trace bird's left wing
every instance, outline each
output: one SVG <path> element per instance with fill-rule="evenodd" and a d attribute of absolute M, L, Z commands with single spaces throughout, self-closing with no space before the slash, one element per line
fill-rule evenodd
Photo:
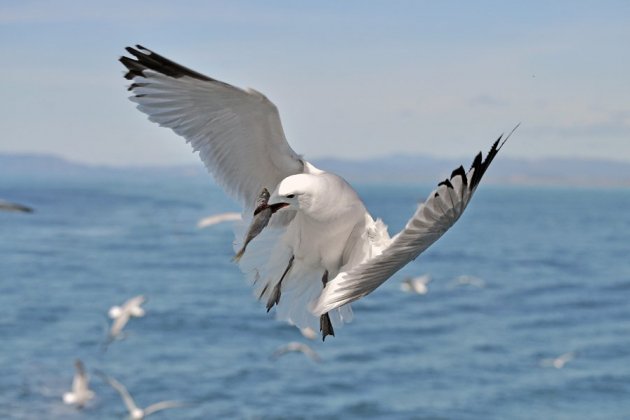
<path fill-rule="evenodd" d="M 85 368 L 81 360 L 77 359 L 75 362 L 75 369 L 76 371 L 73 380 L 72 388 L 73 392 L 77 393 L 84 392 L 88 387 L 88 378 L 86 373 Z"/>
<path fill-rule="evenodd" d="M 130 309 L 134 307 L 138 307 L 145 303 L 146 299 L 143 295 L 138 295 L 126 301 L 123 305 L 123 310 L 129 311 Z"/>
<path fill-rule="evenodd" d="M 352 302 L 372 292 L 405 265 L 414 259 L 442 236 L 460 217 L 468 204 L 480 181 L 495 156 L 514 130 L 504 138 L 500 135 L 483 161 L 481 152 L 477 155 L 467 173 L 462 166 L 453 171 L 450 178 L 438 184 L 438 188 L 432 192 L 424 203 L 420 204 L 414 215 L 407 223 L 404 229 L 393 238 L 389 246 L 379 254 L 345 272 L 340 273 L 326 285 L 312 310 L 315 315 L 321 315 L 338 307 Z"/>

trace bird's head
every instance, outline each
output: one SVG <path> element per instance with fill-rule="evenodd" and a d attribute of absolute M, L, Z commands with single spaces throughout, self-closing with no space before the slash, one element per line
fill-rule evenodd
<path fill-rule="evenodd" d="M 143 410 L 137 407 L 130 411 L 130 417 L 135 420 L 139 420 L 144 419 L 145 414 Z"/>
<path fill-rule="evenodd" d="M 114 306 L 110 308 L 108 312 L 108 316 L 112 319 L 115 319 L 122 315 L 122 308 L 118 306 Z"/>
<path fill-rule="evenodd" d="M 276 211 L 299 210 L 307 212 L 312 208 L 314 194 L 313 181 L 312 176 L 307 174 L 300 174 L 290 176 L 282 180 L 271 195 L 268 204 L 273 210 L 275 214 Z"/>

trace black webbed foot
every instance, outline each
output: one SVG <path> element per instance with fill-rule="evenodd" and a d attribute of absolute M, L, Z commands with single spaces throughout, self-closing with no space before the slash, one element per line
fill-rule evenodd
<path fill-rule="evenodd" d="M 328 313 L 326 313 L 320 316 L 320 330 L 322 333 L 322 341 L 325 341 L 325 338 L 329 335 L 335 336 L 333 327 Z"/>
<path fill-rule="evenodd" d="M 320 316 L 320 330 L 322 333 L 322 341 L 325 341 L 326 336 L 330 335 L 334 336 L 334 330 L 328 312 Z M 328 281 L 329 274 L 327 270 L 323 273 L 322 281 L 323 285 L 325 288 Z"/>

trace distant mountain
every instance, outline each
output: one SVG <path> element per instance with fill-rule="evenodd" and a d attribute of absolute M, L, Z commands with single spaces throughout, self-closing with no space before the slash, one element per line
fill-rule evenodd
<path fill-rule="evenodd" d="M 202 164 L 196 165 L 164 166 L 151 166 L 123 167 L 100 165 L 90 165 L 71 161 L 53 155 L 41 154 L 0 154 L 0 177 L 9 176 L 32 177 L 110 177 L 123 176 L 131 174 L 151 176 L 151 175 L 198 176 L 207 173 Z"/>
<path fill-rule="evenodd" d="M 630 186 L 630 163 L 601 160 L 552 158 L 535 160 L 513 159 L 500 156 L 493 161 L 491 168 L 485 177 L 485 182 L 495 184 L 578 186 Z M 450 175 L 451 171 L 462 164 L 467 171 L 472 161 L 472 157 L 466 160 L 450 159 L 440 159 L 423 156 L 396 155 L 387 157 L 358 161 L 350 161 L 331 158 L 315 160 L 315 164 L 322 168 L 343 175 L 346 179 L 366 183 L 411 183 L 438 182 Z"/>
<path fill-rule="evenodd" d="M 577 186 L 630 186 L 630 163 L 600 160 L 578 159 L 545 159 L 535 160 L 513 159 L 500 156 L 494 162 L 486 177 L 486 183 L 499 184 Z M 353 183 L 364 184 L 376 183 L 381 184 L 434 184 L 449 176 L 451 171 L 463 163 L 467 170 L 472 160 L 439 159 L 418 155 L 395 155 L 386 157 L 357 161 L 328 158 L 313 159 L 313 163 L 320 168 L 337 173 Z M 0 177 L 114 177 L 132 175 L 147 177 L 162 176 L 209 177 L 203 165 L 131 167 L 97 166 L 73 162 L 54 156 L 42 154 L 0 154 Z"/>

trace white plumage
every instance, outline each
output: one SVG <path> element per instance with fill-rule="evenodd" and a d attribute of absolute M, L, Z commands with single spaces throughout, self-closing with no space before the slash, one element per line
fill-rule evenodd
<path fill-rule="evenodd" d="M 252 89 L 244 90 L 213 79 L 177 64 L 141 46 L 126 49 L 134 58 L 122 57 L 121 61 L 127 68 L 126 78 L 131 80 L 132 101 L 153 121 L 172 130 L 186 139 L 224 189 L 243 204 L 246 216 L 253 210 L 255 201 L 264 187 L 272 192 L 268 205 L 287 204 L 272 216 L 269 226 L 252 241 L 239 265 L 253 283 L 256 296 L 267 304 L 267 309 L 277 305 L 277 316 L 301 328 L 319 328 L 324 336 L 335 333 L 332 329 L 353 318 L 348 304 L 370 293 L 444 234 L 458 219 L 468 204 L 481 178 L 501 146 L 501 137 L 495 142 L 485 160 L 478 154 L 468 172 L 459 166 L 418 208 L 403 230 L 391 239 L 384 224 L 370 215 L 352 187 L 340 176 L 320 170 L 294 152 L 286 141 L 277 108 L 262 94 Z M 237 235 L 236 250 L 243 236 Z"/>
<path fill-rule="evenodd" d="M 226 213 L 222 213 L 205 217 L 199 220 L 197 224 L 198 229 L 205 228 L 217 224 L 225 222 L 233 222 L 242 220 L 242 216 L 240 213 L 232 212 L 228 212 Z"/>
<path fill-rule="evenodd" d="M 113 389 L 119 393 L 129 413 L 130 418 L 134 420 L 141 420 L 150 415 L 156 412 L 172 408 L 182 407 L 184 404 L 178 401 L 163 401 L 152 404 L 143 409 L 137 406 L 134 400 L 124 385 L 115 379 L 101 373 L 101 376 Z"/>
<path fill-rule="evenodd" d="M 427 274 L 416 277 L 409 277 L 404 280 L 401 284 L 401 290 L 407 292 L 419 294 L 423 295 L 428 293 L 428 283 L 432 280 L 430 275 Z"/>
<path fill-rule="evenodd" d="M 142 317 L 145 315 L 145 311 L 142 307 L 146 300 L 146 298 L 142 295 L 138 295 L 128 300 L 120 306 L 113 306 L 108 310 L 108 315 L 113 321 L 108 334 L 108 340 L 111 341 L 119 337 L 122 331 L 129 321 L 131 317 Z"/>
<path fill-rule="evenodd" d="M 64 393 L 62 398 L 64 403 L 69 405 L 73 405 L 79 408 L 84 407 L 95 395 L 93 391 L 89 389 L 89 378 L 86 372 L 83 364 L 81 360 L 77 359 L 75 362 L 75 374 L 73 378 L 72 387 L 71 391 Z"/>

